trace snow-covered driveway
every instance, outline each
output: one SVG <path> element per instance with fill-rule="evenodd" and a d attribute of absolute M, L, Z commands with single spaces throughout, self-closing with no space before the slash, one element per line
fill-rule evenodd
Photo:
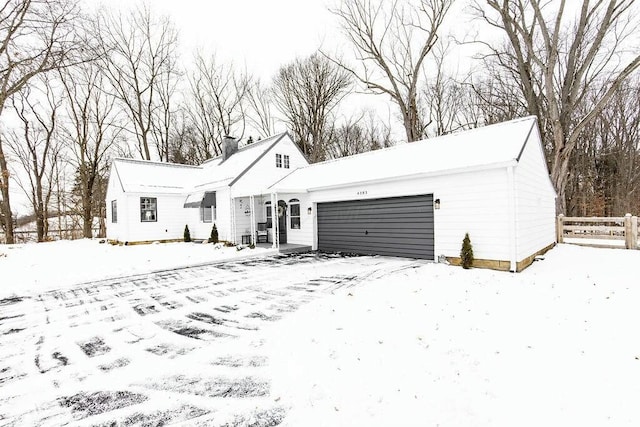
<path fill-rule="evenodd" d="M 277 397 L 270 395 L 270 381 L 264 368 L 268 361 L 263 350 L 264 331 L 273 331 L 277 320 L 320 295 L 360 284 L 400 270 L 419 267 L 423 262 L 398 259 L 301 254 L 238 261 L 104 280 L 23 297 L 16 296 L 0 299 L 0 425 L 62 425 L 70 422 L 76 425 L 159 425 L 184 421 L 198 425 L 277 425 L 286 414 Z"/>

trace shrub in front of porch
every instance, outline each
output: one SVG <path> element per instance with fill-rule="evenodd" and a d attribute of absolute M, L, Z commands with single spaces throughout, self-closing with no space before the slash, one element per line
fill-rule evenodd
<path fill-rule="evenodd" d="M 208 240 L 209 243 L 218 243 L 219 241 L 218 231 L 216 226 L 214 222 L 211 232 L 210 237 Z"/>
<path fill-rule="evenodd" d="M 190 231 L 187 224 L 186 226 L 185 224 L 184 234 L 183 236 L 184 242 L 191 242 L 192 240 L 190 235 Z"/>

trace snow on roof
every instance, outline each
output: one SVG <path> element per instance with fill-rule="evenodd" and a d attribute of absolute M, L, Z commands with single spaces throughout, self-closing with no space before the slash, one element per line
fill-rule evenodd
<path fill-rule="evenodd" d="M 534 116 L 523 118 L 470 130 L 411 143 L 406 143 L 387 148 L 323 162 L 297 169 L 280 181 L 271 186 L 272 190 L 292 192 L 345 185 L 355 183 L 391 179 L 399 177 L 466 169 L 480 166 L 501 165 L 517 160 L 524 144 L 537 120 Z"/>
<path fill-rule="evenodd" d="M 196 188 L 205 187 L 211 187 L 213 183 L 217 186 L 228 185 L 240 176 L 250 167 L 262 157 L 269 149 L 284 137 L 286 133 L 279 134 L 240 148 L 232 155 L 227 160 L 223 161 L 221 156 L 209 160 L 202 165 L 201 169 L 197 174 L 197 181 Z"/>
<path fill-rule="evenodd" d="M 113 160 L 113 167 L 117 172 L 119 183 L 125 192 L 141 193 L 150 192 L 164 194 L 192 192 L 202 192 L 203 187 L 215 187 L 228 185 L 241 175 L 259 159 L 274 145 L 284 137 L 287 133 L 282 133 L 240 148 L 224 162 L 220 156 L 208 160 L 200 166 L 194 166 L 152 161 L 118 158 Z"/>
<path fill-rule="evenodd" d="M 118 158 L 113 160 L 113 167 L 117 173 L 119 179 L 119 183 L 125 192 L 141 193 L 149 192 L 165 194 L 178 193 L 184 192 L 185 188 L 190 188 L 193 181 L 194 172 L 200 169 L 201 167 L 152 161 Z"/>

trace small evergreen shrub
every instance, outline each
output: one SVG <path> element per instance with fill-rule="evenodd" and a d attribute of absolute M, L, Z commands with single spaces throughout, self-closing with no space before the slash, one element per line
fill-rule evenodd
<path fill-rule="evenodd" d="M 218 231 L 216 226 L 214 222 L 211 232 L 210 237 L 208 240 L 209 243 L 218 243 L 219 241 Z"/>
<path fill-rule="evenodd" d="M 184 242 L 191 242 L 190 229 L 189 231 L 188 225 L 185 225 L 184 234 L 183 236 Z"/>
<path fill-rule="evenodd" d="M 460 251 L 461 264 L 464 269 L 468 269 L 472 266 L 474 259 L 473 250 L 468 233 L 466 233 L 462 243 L 461 253 Z"/>

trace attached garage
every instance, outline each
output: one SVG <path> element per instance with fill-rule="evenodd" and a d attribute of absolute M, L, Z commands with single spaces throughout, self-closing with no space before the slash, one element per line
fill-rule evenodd
<path fill-rule="evenodd" d="M 317 204 L 317 223 L 318 249 L 324 251 L 406 257 L 434 260 L 434 227 L 433 194 L 397 197 L 322 203 Z"/>
<path fill-rule="evenodd" d="M 555 192 L 550 181 L 536 117 L 528 117 L 498 124 L 327 161 L 299 168 L 269 188 L 269 192 L 308 201 L 300 210 L 308 219 L 299 232 L 315 250 L 421 258 L 458 264 L 463 238 L 469 233 L 474 253 L 474 266 L 513 271 L 520 271 L 532 263 L 536 256 L 553 247 L 555 240 Z"/>

